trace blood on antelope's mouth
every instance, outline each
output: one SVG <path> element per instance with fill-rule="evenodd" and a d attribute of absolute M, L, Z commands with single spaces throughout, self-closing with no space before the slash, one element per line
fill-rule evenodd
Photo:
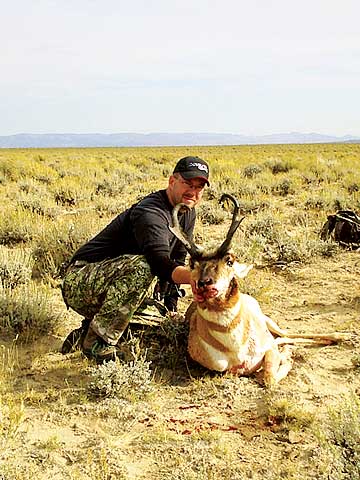
<path fill-rule="evenodd" d="M 218 294 L 218 289 L 214 287 L 203 287 L 205 288 L 201 288 L 197 289 L 197 294 L 205 299 L 208 299 L 216 297 Z"/>

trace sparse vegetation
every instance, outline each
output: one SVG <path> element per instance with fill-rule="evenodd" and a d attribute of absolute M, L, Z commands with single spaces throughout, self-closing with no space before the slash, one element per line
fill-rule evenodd
<path fill-rule="evenodd" d="M 323 478 L 327 478 L 337 480 L 360 480 L 360 447 L 359 443 L 360 429 L 360 402 L 357 395 L 352 394 L 346 397 L 340 398 L 338 404 L 329 408 L 326 418 L 318 426 L 317 436 L 319 443 L 319 448 L 318 452 L 320 456 Z"/>
<path fill-rule="evenodd" d="M 270 391 L 270 392 L 265 395 L 265 413 L 264 411 L 265 420 L 269 425 L 277 430 L 296 431 L 309 427 L 314 421 L 314 414 L 301 405 L 301 399 L 297 393 L 284 393 L 280 391 Z"/>
<path fill-rule="evenodd" d="M 41 335 L 53 332 L 59 321 L 59 315 L 53 311 L 51 303 L 51 290 L 48 286 L 44 285 L 37 286 L 34 284 L 27 283 L 16 288 L 11 285 L 9 286 L 5 283 L 0 283 L 0 328 L 3 332 L 12 333 L 14 336 L 20 334 L 23 340 L 29 341 Z"/>
<path fill-rule="evenodd" d="M 128 400 L 137 400 L 147 396 L 152 391 L 151 378 L 152 374 L 150 368 L 150 362 L 146 361 L 144 357 L 127 363 L 119 361 L 113 361 L 91 368 L 92 381 L 89 385 L 90 392 L 98 397 L 111 397 Z"/>
<path fill-rule="evenodd" d="M 12 288 L 16 287 L 16 286 L 30 282 L 32 275 L 32 271 L 34 263 L 34 258 L 32 257 L 30 252 L 22 249 L 10 249 L 0 246 L 0 277 L 2 280 L 3 285 Z"/>
<path fill-rule="evenodd" d="M 56 478 L 67 480 L 171 480 L 203 480 L 222 478 L 226 480 L 355 480 L 359 477 L 359 397 L 360 386 L 359 301 L 359 252 L 344 251 L 336 243 L 318 238 L 327 215 L 340 208 L 360 211 L 360 146 L 348 144 L 320 145 L 268 145 L 233 147 L 0 150 L 0 284 L 0 480 L 24 480 Z M 294 352 L 294 368 L 277 390 L 266 392 L 255 374 L 248 378 L 209 372 L 186 357 L 188 325 L 179 319 L 165 318 L 161 324 L 144 327 L 133 324 L 121 344 L 127 360 L 96 367 L 78 351 L 62 357 L 58 351 L 66 334 L 82 320 L 62 303 L 60 288 L 61 268 L 79 245 L 95 234 L 117 214 L 149 192 L 164 187 L 176 159 L 189 154 L 206 158 L 212 166 L 211 185 L 198 212 L 195 242 L 211 248 L 222 240 L 232 214 L 217 203 L 224 191 L 238 197 L 245 218 L 234 240 L 234 249 L 241 261 L 255 266 L 243 283 L 243 292 L 256 296 L 266 313 L 283 327 L 296 331 L 350 330 L 354 335 L 349 344 L 319 348 L 298 347 Z M 183 314 L 192 297 L 187 288 L 188 295 L 179 302 Z"/>

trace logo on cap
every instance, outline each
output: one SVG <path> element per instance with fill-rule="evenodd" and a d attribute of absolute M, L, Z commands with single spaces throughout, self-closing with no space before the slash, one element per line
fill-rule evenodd
<path fill-rule="evenodd" d="M 189 163 L 189 167 L 194 167 L 198 168 L 198 169 L 206 172 L 207 173 L 208 173 L 208 169 L 207 165 L 201 163 L 195 162 L 197 163 Z"/>
<path fill-rule="evenodd" d="M 207 185 L 209 185 L 208 177 L 209 175 L 209 168 L 207 162 L 196 156 L 189 156 L 183 158 L 179 160 L 174 169 L 173 173 L 180 173 L 183 178 L 188 179 L 199 177 L 206 180 Z"/>

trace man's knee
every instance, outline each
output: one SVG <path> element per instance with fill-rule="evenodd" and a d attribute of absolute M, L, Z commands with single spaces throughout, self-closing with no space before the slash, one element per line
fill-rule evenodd
<path fill-rule="evenodd" d="M 77 267 L 69 268 L 63 279 L 61 287 L 62 295 L 65 303 L 67 307 L 70 307 L 78 313 L 91 318 L 96 312 L 101 304 L 100 298 L 95 295 L 93 290 L 93 286 L 89 280 L 94 263 L 81 266 L 81 268 Z"/>

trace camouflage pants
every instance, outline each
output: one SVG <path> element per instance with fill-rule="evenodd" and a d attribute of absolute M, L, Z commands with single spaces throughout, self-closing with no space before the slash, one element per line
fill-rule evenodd
<path fill-rule="evenodd" d="M 91 320 L 91 328 L 109 344 L 115 345 L 128 325 L 133 314 L 140 305 L 154 282 L 154 277 L 144 256 L 136 255 L 123 255 L 116 258 L 94 263 L 77 262 L 68 269 L 62 284 L 62 291 L 65 303 L 79 314 Z"/>

